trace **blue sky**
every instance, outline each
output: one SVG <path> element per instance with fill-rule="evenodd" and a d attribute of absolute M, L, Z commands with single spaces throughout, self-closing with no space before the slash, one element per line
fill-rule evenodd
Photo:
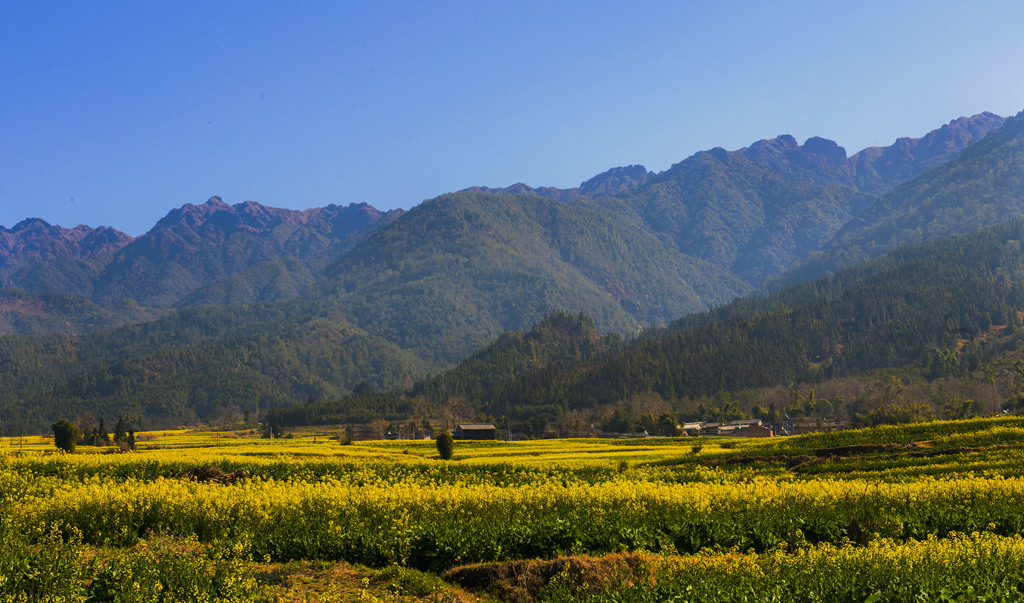
<path fill-rule="evenodd" d="M 138 236 L 172 208 L 218 195 L 231 204 L 247 200 L 296 209 L 364 201 L 380 208 L 409 207 L 434 196 L 474 185 L 505 186 L 516 182 L 569 188 L 612 166 L 640 163 L 658 172 L 699 150 L 719 146 L 732 149 L 784 133 L 831 138 L 852 153 L 866 146 L 890 144 L 897 136 L 918 136 L 956 117 L 988 110 L 1007 116 L 1024 110 L 1024 6 L 1019 2 L 470 2 L 205 2 L 7 2 L 0 4 L 0 224 L 9 227 L 29 215 L 62 225 L 109 225 Z"/>

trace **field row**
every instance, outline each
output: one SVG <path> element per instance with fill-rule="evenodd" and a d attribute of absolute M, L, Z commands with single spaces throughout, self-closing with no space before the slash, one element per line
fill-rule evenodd
<path fill-rule="evenodd" d="M 514 588 L 507 589 L 521 598 L 524 594 L 548 603 L 660 603 L 666 601 L 682 603 L 717 602 L 864 603 L 938 601 L 1019 601 L 1024 595 L 1024 539 L 1017 536 L 1004 538 L 985 534 L 955 534 L 946 539 L 902 542 L 881 539 L 864 547 L 821 545 L 790 554 L 780 551 L 764 554 L 706 554 L 679 556 L 631 554 L 595 559 L 569 558 L 546 564 L 550 576 L 544 576 L 535 592 L 515 592 Z M 495 568 L 460 568 L 446 574 L 451 579 L 472 583 L 475 576 Z M 529 575 L 530 567 L 516 569 Z"/>
<path fill-rule="evenodd" d="M 337 559 L 378 566 L 395 563 L 436 571 L 462 563 L 640 549 L 658 551 L 696 552 L 704 548 L 768 551 L 781 546 L 791 549 L 815 543 L 867 542 L 882 536 L 899 540 L 981 530 L 1004 535 L 1024 534 L 1024 479 L 969 478 L 897 483 L 855 481 L 779 482 L 760 478 L 741 483 L 658 484 L 622 480 L 591 485 L 550 482 L 519 486 L 473 484 L 421 485 L 413 483 L 357 486 L 327 479 L 311 481 L 246 480 L 230 486 L 179 480 L 94 482 L 68 485 L 38 498 L 20 497 L 11 506 L 18 523 L 78 530 L 89 544 L 127 546 L 149 533 L 198 538 L 205 542 L 233 542 L 248 554 L 275 559 Z"/>

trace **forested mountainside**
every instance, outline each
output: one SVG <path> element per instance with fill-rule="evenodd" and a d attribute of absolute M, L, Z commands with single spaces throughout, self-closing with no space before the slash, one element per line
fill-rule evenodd
<path fill-rule="evenodd" d="M 393 394 L 375 394 L 275 411 L 274 419 L 285 425 L 300 422 L 343 422 L 357 417 L 376 401 L 396 413 L 417 411 L 452 412 L 464 417 L 486 415 L 522 421 L 539 415 L 551 420 L 572 412 L 611 413 L 614 408 L 655 398 L 662 408 L 718 410 L 752 413 L 751 401 L 771 397 L 750 392 L 777 390 L 792 391 L 889 370 L 881 381 L 892 385 L 897 374 L 922 383 L 945 382 L 933 391 L 936 406 L 948 405 L 972 383 L 1013 394 L 1021 387 L 1019 369 L 1024 360 L 1024 265 L 1024 217 L 977 233 L 907 248 L 813 283 L 794 286 L 767 297 L 742 299 L 712 311 L 683 319 L 664 329 L 655 329 L 632 341 L 599 336 L 587 317 L 562 314 L 551 315 L 527 333 L 507 333 L 454 369 Z M 843 412 L 896 412 L 881 405 L 903 402 L 899 391 L 872 396 L 866 387 L 851 387 L 860 396 L 846 401 Z M 747 400 L 747 408 L 737 408 L 737 399 Z"/>
<path fill-rule="evenodd" d="M 835 142 L 813 137 L 800 147 L 790 136 L 764 140 L 739 151 L 713 150 L 696 154 L 660 174 L 651 176 L 644 185 L 619 196 L 657 233 L 686 254 L 699 257 L 733 273 L 754 287 L 830 241 L 836 233 L 875 199 L 875 195 L 942 162 L 954 159 L 966 146 L 1004 124 L 1002 118 L 988 113 L 955 120 L 920 139 L 901 139 L 885 149 L 867 149 L 850 157 Z"/>
<path fill-rule="evenodd" d="M 872 197 L 847 187 L 831 185 L 820 186 L 808 185 L 784 177 L 739 153 L 716 149 L 693 156 L 651 179 L 643 186 L 621 198 L 658 237 L 684 254 L 703 259 L 715 266 L 739 276 L 750 289 L 830 239 L 848 219 L 869 203 Z"/>
<path fill-rule="evenodd" d="M 105 306 L 128 300 L 151 308 L 167 308 L 184 302 L 195 290 L 223 278 L 233 277 L 233 283 L 189 298 L 190 303 L 272 301 L 294 295 L 309 272 L 316 273 L 376 228 L 401 215 L 400 211 L 382 212 L 362 203 L 341 207 L 334 205 L 302 211 L 267 207 L 251 201 L 230 206 L 215 197 L 200 205 L 187 204 L 170 212 L 145 234 L 133 239 L 110 228 L 90 229 L 83 227 L 67 229 L 51 226 L 40 220 L 28 220 L 8 231 L 0 231 L 0 274 L 6 287 L 39 293 L 50 292 L 84 297 Z M 263 263 L 280 266 L 297 285 L 279 284 L 281 279 L 266 285 L 268 269 Z M 256 284 L 234 295 L 249 278 Z M 301 268 L 289 259 L 302 260 Z M 253 275 L 243 274 L 253 268 Z"/>
<path fill-rule="evenodd" d="M 704 260 L 741 278 L 748 287 L 755 287 L 832 240 L 834 235 L 880 195 L 901 183 L 958 156 L 964 148 L 1002 126 L 1005 119 L 989 112 L 958 118 L 918 139 L 900 138 L 892 146 L 867 148 L 847 158 L 846 150 L 829 140 L 813 136 L 801 146 L 789 135 L 756 142 L 749 147 L 731 152 L 718 148 L 696 154 L 656 175 L 633 165 L 637 176 L 625 181 L 625 185 L 601 190 L 600 195 L 620 198 L 652 232 L 684 254 Z M 499 189 L 473 187 L 480 192 L 523 192 L 567 201 L 577 198 L 593 188 L 589 180 L 576 189 L 534 188 L 521 184 Z M 594 180 L 612 176 L 613 170 Z"/>
<path fill-rule="evenodd" d="M 683 255 L 654 236 L 646 226 L 616 200 L 582 200 L 569 204 L 529 195 L 496 195 L 462 192 L 427 201 L 372 236 L 328 268 L 318 287 L 321 295 L 341 300 L 356 324 L 441 366 L 457 362 L 502 331 L 527 327 L 553 307 L 589 313 L 602 331 L 635 332 L 641 325 L 666 322 L 677 316 L 726 302 L 747 289 L 739 279 L 699 259 Z"/>
<path fill-rule="evenodd" d="M 29 335 L 0 337 L 3 414 L 40 425 L 61 415 L 128 413 L 153 424 L 214 420 L 306 400 L 340 398 L 361 383 L 378 391 L 410 386 L 418 378 L 451 368 L 502 332 L 526 330 L 554 309 L 587 316 L 595 332 L 634 335 L 646 327 L 641 343 L 654 341 L 652 326 L 728 302 L 831 236 L 873 196 L 834 175 L 856 173 L 842 148 L 817 139 L 796 147 L 779 138 L 729 153 L 720 149 L 700 153 L 655 176 L 637 166 L 610 171 L 579 188 L 609 192 L 563 201 L 540 196 L 467 192 L 444 195 L 404 212 L 383 213 L 363 204 L 298 212 L 245 203 L 229 207 L 218 199 L 173 211 L 147 234 L 132 240 L 106 232 L 108 243 L 63 259 L 84 270 L 63 272 L 57 262 L 37 260 L 34 270 L 55 275 L 87 275 L 72 280 L 91 298 L 7 291 L 0 302 L 0 329 Z M 515 393 L 490 384 L 459 393 L 440 376 L 421 383 L 413 400 L 471 399 L 486 389 L 489 402 L 473 409 L 529 416 L 531 405 L 545 404 L 551 413 L 603 405 L 645 391 L 679 399 L 763 384 L 765 374 L 809 381 L 888 365 L 858 361 L 855 342 L 841 343 L 846 353 L 803 368 L 792 350 L 769 346 L 742 330 L 725 332 L 735 349 L 716 347 L 717 330 L 695 344 L 710 357 L 677 357 L 656 348 L 649 359 L 615 335 L 590 340 L 585 363 L 545 363 L 528 374 L 516 369 Z M 902 174 L 949 155 L 1002 118 L 984 115 L 957 121 L 917 141 L 903 141 L 903 164 L 890 157 L 887 170 Z M 648 376 L 631 376 L 627 385 L 614 380 L 624 370 L 617 362 L 657 367 L 667 380 L 683 362 L 687 376 L 651 386 Z M 800 327 L 778 340 L 797 347 L 830 335 Z M 958 187 L 984 187 L 996 171 L 958 171 Z M 973 146 L 953 163 L 964 164 L 1018 123 L 1011 119 L 1003 129 Z M 743 348 L 755 359 L 724 374 L 722 367 Z M 464 383 L 475 371 L 464 366 L 454 371 Z M 910 186 L 947 168 L 937 168 L 902 186 Z M 544 372 L 573 364 L 569 376 Z M 872 153 L 874 164 L 893 152 L 883 150 Z M 74 229 L 83 241 L 89 229 Z M 42 227 L 28 222 L 20 231 Z"/>
<path fill-rule="evenodd" d="M 53 334 L 71 335 L 120 326 L 126 324 L 153 319 L 158 314 L 130 302 L 119 304 L 115 307 L 101 306 L 85 298 L 55 293 L 44 293 L 34 294 L 15 289 L 0 289 L 0 335 L 13 334 L 38 335 Z"/>
<path fill-rule="evenodd" d="M 901 185 L 867 206 L 864 211 L 845 224 L 823 251 L 772 279 L 772 287 L 812 279 L 881 255 L 896 248 L 956 234 L 968 233 L 1024 214 L 1024 112 L 1005 121 L 1005 125 L 964 150 L 959 157 Z"/>
<path fill-rule="evenodd" d="M 708 296 L 723 290 L 731 275 L 671 250 L 634 220 L 613 219 L 593 201 L 566 204 L 533 196 L 457 193 L 429 201 L 368 238 L 328 270 L 318 286 L 319 297 L 250 306 L 208 306 L 180 309 L 152 322 L 76 337 L 65 336 L 0 338 L 4 351 L 0 371 L 8 386 L 3 395 L 5 405 L 54 412 L 55 407 L 144 416 L 156 423 L 212 419 L 252 407 L 280 406 L 309 399 L 338 398 L 363 381 L 380 390 L 411 384 L 416 377 L 450 367 L 499 333 L 538 321 L 552 306 L 588 312 L 599 318 L 601 329 L 635 333 L 641 324 L 662 321 L 727 300 Z M 742 287 L 735 281 L 730 297 Z"/>
<path fill-rule="evenodd" d="M 8 335 L 0 338 L 0 379 L 6 386 L 0 390 L 0 424 L 42 430 L 57 416 L 132 416 L 139 425 L 170 426 L 206 421 L 235 420 L 271 407 L 298 401 L 339 397 L 364 380 L 377 389 L 412 384 L 413 377 L 425 371 L 421 361 L 395 345 L 372 336 L 343 320 L 338 310 L 327 303 L 297 302 L 183 309 L 154 321 L 76 337 Z"/>

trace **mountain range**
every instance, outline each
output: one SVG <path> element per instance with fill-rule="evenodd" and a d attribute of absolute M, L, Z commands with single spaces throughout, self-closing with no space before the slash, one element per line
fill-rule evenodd
<path fill-rule="evenodd" d="M 1024 216 L 978 232 L 902 249 L 822 279 L 762 297 L 743 298 L 709 312 L 694 314 L 631 340 L 599 335 L 589 317 L 561 312 L 549 314 L 527 331 L 506 333 L 447 372 L 420 381 L 410 388 L 387 394 L 355 394 L 346 398 L 276 410 L 271 415 L 281 425 L 349 423 L 376 407 L 391 410 L 393 420 L 415 408 L 430 409 L 434 415 L 484 416 L 528 431 L 527 422 L 542 417 L 609 413 L 612 409 L 673 408 L 696 413 L 704 404 L 748 416 L 756 404 L 776 403 L 795 417 L 813 411 L 803 403 L 815 399 L 813 388 L 841 393 L 814 403 L 846 417 L 872 410 L 876 416 L 895 411 L 932 412 L 924 401 L 911 408 L 900 396 L 899 387 L 927 388 L 940 411 L 963 409 L 962 392 L 983 393 L 989 398 L 985 412 L 1019 392 L 1024 342 L 1024 257 L 1019 241 L 1024 237 Z"/>
<path fill-rule="evenodd" d="M 554 308 L 588 315 L 597 331 L 633 335 L 752 292 L 815 279 L 908 244 L 976 230 L 1022 214 L 1020 145 L 1024 118 L 982 114 L 954 120 L 919 139 L 901 138 L 889 147 L 866 149 L 850 156 L 834 142 L 813 137 L 800 146 L 790 135 L 760 141 L 734 152 L 718 148 L 698 153 L 655 175 L 639 165 L 611 169 L 568 190 L 519 184 L 499 189 L 477 187 L 427 200 L 409 211 L 379 211 L 364 203 L 299 211 L 265 207 L 252 201 L 228 206 L 218 198 L 173 210 L 144 235 L 134 238 L 109 228 L 62 228 L 31 219 L 0 232 L 0 331 L 0 372 L 9 386 L 0 396 L 0 420 L 33 407 L 36 425 L 61 415 L 128 413 L 157 425 L 195 421 L 314 398 L 339 398 L 362 381 L 377 389 L 411 386 L 419 377 L 449 369 L 502 332 L 526 329 Z"/>

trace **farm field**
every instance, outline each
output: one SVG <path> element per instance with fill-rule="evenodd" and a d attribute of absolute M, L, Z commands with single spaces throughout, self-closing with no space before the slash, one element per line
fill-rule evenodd
<path fill-rule="evenodd" d="M 441 461 L 432 440 L 339 443 L 328 431 L 269 441 L 244 433 L 170 431 L 141 434 L 134 454 L 84 446 L 72 455 L 58 454 L 50 438 L 0 439 L 0 596 L 5 601 L 333 601 L 337 600 L 392 601 L 816 601 L 1019 600 L 1024 590 L 1024 418 L 1001 417 L 886 427 L 770 439 L 712 438 L 588 439 L 521 442 L 456 442 L 453 460 Z"/>

